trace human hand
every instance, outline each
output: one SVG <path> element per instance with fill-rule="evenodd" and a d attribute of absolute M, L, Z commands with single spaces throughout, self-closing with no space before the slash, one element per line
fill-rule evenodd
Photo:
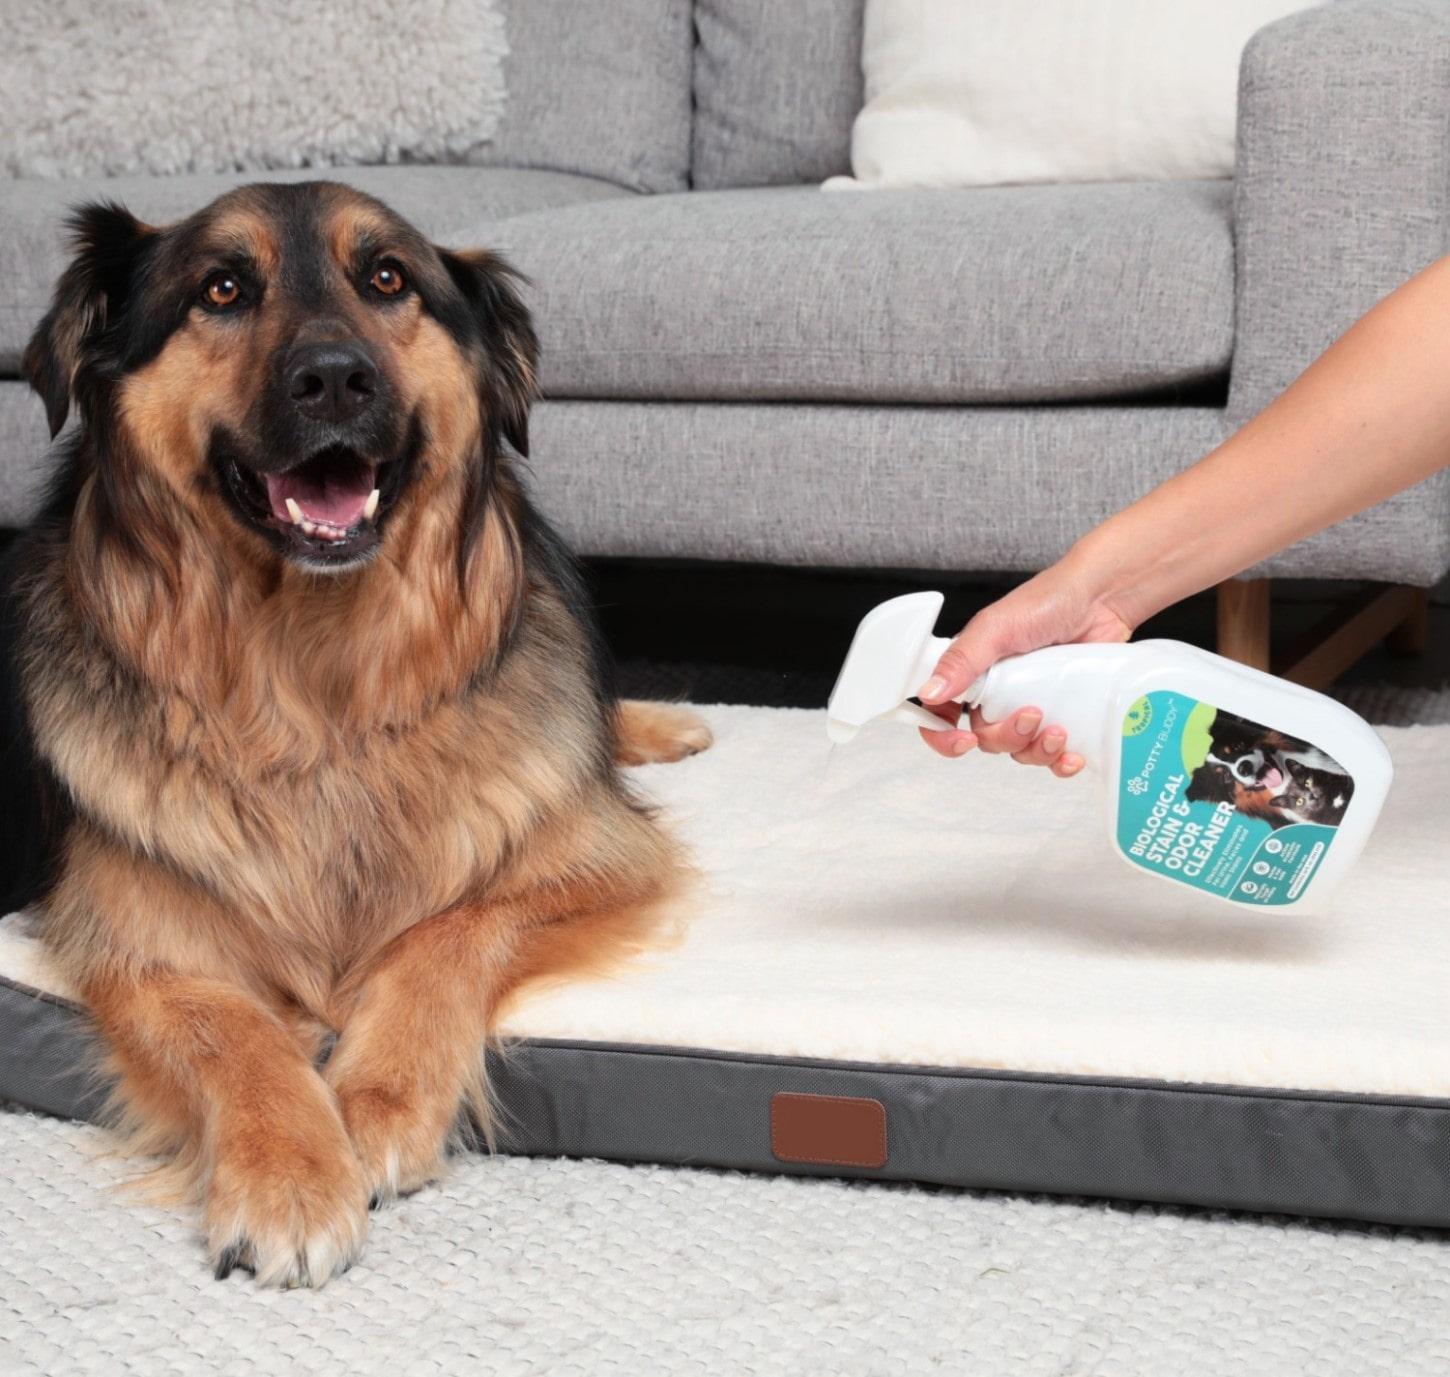
<path fill-rule="evenodd" d="M 990 754 L 1007 753 L 1020 763 L 1047 766 L 1059 777 L 1068 778 L 1083 769 L 1083 756 L 1067 749 L 1066 732 L 1056 724 L 1044 723 L 1040 709 L 1025 705 L 1004 721 L 989 724 L 976 708 L 969 714 L 967 729 L 957 727 L 963 708 L 952 700 L 999 659 L 1050 645 L 1084 642 L 1120 642 L 1129 639 L 1133 626 L 1096 593 L 1085 571 L 1071 554 L 976 614 L 953 640 L 918 696 L 930 710 L 954 725 L 943 731 L 921 730 L 922 738 L 942 756 L 958 757 L 977 747 Z"/>

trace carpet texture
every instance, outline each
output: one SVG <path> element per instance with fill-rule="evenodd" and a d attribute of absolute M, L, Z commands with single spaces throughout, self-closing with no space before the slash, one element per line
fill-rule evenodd
<path fill-rule="evenodd" d="M 93 1154 L 97 1131 L 13 1113 L 0 1119 L 9 1187 L 0 1199 L 0 1364 L 6 1374 L 240 1374 L 300 1372 L 377 1374 L 775 1374 L 856 1377 L 934 1371 L 1036 1377 L 1082 1374 L 1215 1377 L 1443 1374 L 1450 1362 L 1443 1296 L 1450 1292 L 1450 1245 L 1430 1234 L 906 1188 L 590 1163 L 470 1159 L 447 1181 L 377 1215 L 367 1256 L 322 1292 L 260 1292 L 243 1276 L 212 1282 L 185 1220 L 118 1199 L 122 1168 Z"/>

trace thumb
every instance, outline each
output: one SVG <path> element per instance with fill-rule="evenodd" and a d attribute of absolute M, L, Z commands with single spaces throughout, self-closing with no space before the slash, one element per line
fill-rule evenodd
<path fill-rule="evenodd" d="M 918 695 L 924 704 L 933 705 L 947 702 L 958 697 L 997 660 L 1009 652 L 989 618 L 980 613 L 968 622 L 943 653 L 932 675 L 921 688 Z"/>

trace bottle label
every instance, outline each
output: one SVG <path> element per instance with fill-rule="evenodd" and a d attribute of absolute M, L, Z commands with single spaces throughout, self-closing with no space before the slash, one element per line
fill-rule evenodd
<path fill-rule="evenodd" d="M 1353 793 L 1354 781 L 1341 765 L 1314 745 L 1177 692 L 1154 691 L 1134 702 L 1123 721 L 1117 836 L 1123 853 L 1133 864 L 1242 904 L 1263 905 L 1289 904 L 1304 895 L 1332 845 Z"/>

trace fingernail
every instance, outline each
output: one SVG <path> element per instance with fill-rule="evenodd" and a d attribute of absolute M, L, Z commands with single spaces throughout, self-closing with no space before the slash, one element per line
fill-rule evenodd
<path fill-rule="evenodd" d="M 1065 743 L 1065 735 L 1050 731 L 1042 738 L 1042 746 L 1045 753 L 1054 754 L 1061 750 Z"/>
<path fill-rule="evenodd" d="M 923 702 L 932 702 L 946 689 L 946 680 L 940 676 L 933 676 L 920 689 L 918 696 Z"/>
<path fill-rule="evenodd" d="M 1084 762 L 1081 757 L 1073 754 L 1068 754 L 1063 756 L 1059 763 L 1060 773 L 1065 777 L 1077 773 L 1083 766 Z"/>
<path fill-rule="evenodd" d="M 961 736 L 952 742 L 950 750 L 953 756 L 961 756 L 968 752 L 975 744 L 974 739 L 968 736 Z"/>
<path fill-rule="evenodd" d="M 1015 721 L 1015 728 L 1018 734 L 1025 736 L 1031 736 L 1036 732 L 1042 721 L 1042 713 L 1033 709 L 1019 713 Z"/>

